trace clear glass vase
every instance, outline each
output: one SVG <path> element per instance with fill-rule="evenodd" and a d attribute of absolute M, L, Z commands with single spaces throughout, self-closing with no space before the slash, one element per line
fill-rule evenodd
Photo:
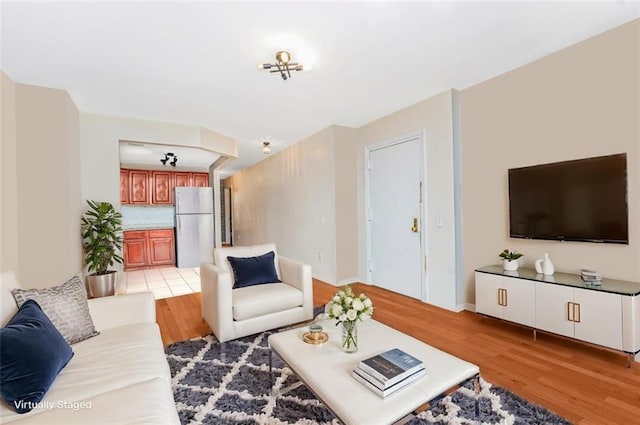
<path fill-rule="evenodd" d="M 358 348 L 358 342 L 357 321 L 351 321 L 347 320 L 342 322 L 342 347 L 345 352 L 352 353 L 357 352 Z"/>

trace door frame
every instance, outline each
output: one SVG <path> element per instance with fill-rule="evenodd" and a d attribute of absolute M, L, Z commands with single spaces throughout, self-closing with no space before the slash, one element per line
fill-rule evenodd
<path fill-rule="evenodd" d="M 372 259 L 371 234 L 371 221 L 369 220 L 370 200 L 370 175 L 369 158 L 371 152 L 418 139 L 420 145 L 422 150 L 420 173 L 421 183 L 420 226 L 420 252 L 422 260 L 421 273 L 421 296 L 420 300 L 424 302 L 428 302 L 428 267 L 426 267 L 427 256 L 428 240 L 426 236 L 427 210 L 428 201 L 427 196 L 427 170 L 426 133 L 424 129 L 419 131 L 407 134 L 402 136 L 365 146 L 364 151 L 364 165 L 365 205 L 364 217 L 365 223 L 366 255 L 365 263 L 366 279 L 369 284 L 372 284 L 372 277 L 370 266 Z"/>

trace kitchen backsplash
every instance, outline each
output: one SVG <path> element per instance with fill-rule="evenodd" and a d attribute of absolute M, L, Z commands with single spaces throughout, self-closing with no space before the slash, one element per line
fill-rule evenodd
<path fill-rule="evenodd" d="M 123 230 L 136 230 L 143 229 L 166 228 L 170 228 L 175 226 L 175 212 L 173 206 L 134 206 L 122 205 L 121 209 L 122 217 Z"/>

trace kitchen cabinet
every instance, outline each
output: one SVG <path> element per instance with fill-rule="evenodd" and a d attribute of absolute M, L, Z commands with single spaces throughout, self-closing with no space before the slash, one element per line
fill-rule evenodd
<path fill-rule="evenodd" d="M 164 204 L 169 205 L 173 204 L 173 177 L 171 172 L 157 171 L 153 171 L 150 173 L 150 177 L 152 184 L 152 197 L 151 204 L 161 205 Z"/>
<path fill-rule="evenodd" d="M 175 246 L 174 233 L 173 229 L 163 229 L 161 230 L 152 230 L 148 231 L 149 251 L 149 264 L 154 266 L 159 265 L 175 265 Z"/>
<path fill-rule="evenodd" d="M 135 268 L 146 267 L 148 263 L 147 235 L 147 231 L 124 231 L 124 270 Z"/>
<path fill-rule="evenodd" d="M 175 265 L 175 241 L 173 229 L 152 229 L 154 230 L 124 231 L 124 269 L 128 270 L 158 266 L 163 265 Z"/>
<path fill-rule="evenodd" d="M 191 177 L 192 173 L 188 172 L 174 172 L 174 187 L 186 187 L 191 186 Z"/>
<path fill-rule="evenodd" d="M 196 172 L 192 173 L 192 186 L 199 187 L 209 187 L 209 177 L 208 173 L 194 173 Z"/>
<path fill-rule="evenodd" d="M 173 195 L 175 187 L 209 187 L 209 173 L 192 172 L 153 171 L 125 169 L 120 169 L 120 196 L 121 204 L 125 205 L 129 204 L 134 205 L 173 205 Z"/>
<path fill-rule="evenodd" d="M 120 201 L 122 205 L 129 204 L 129 175 L 128 170 L 122 169 L 120 171 Z"/>
<path fill-rule="evenodd" d="M 535 283 L 507 277 L 476 273 L 476 311 L 494 317 L 529 326 L 534 326 L 535 322 L 535 306 L 532 302 L 535 296 Z"/>
<path fill-rule="evenodd" d="M 149 187 L 149 173 L 144 170 L 128 170 L 129 178 L 129 204 L 150 204 Z"/>

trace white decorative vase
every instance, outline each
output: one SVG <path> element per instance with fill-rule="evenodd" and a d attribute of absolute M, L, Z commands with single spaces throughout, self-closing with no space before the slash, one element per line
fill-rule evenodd
<path fill-rule="evenodd" d="M 540 259 L 536 260 L 535 265 L 536 272 L 543 275 L 548 276 L 553 275 L 554 271 L 555 271 L 554 266 L 549 257 L 548 253 L 544 253 L 544 259 Z"/>
<path fill-rule="evenodd" d="M 502 261 L 503 269 L 506 271 L 513 271 L 517 270 L 519 266 L 518 261 L 519 260 L 513 260 L 509 261 L 505 259 L 503 260 Z"/>

